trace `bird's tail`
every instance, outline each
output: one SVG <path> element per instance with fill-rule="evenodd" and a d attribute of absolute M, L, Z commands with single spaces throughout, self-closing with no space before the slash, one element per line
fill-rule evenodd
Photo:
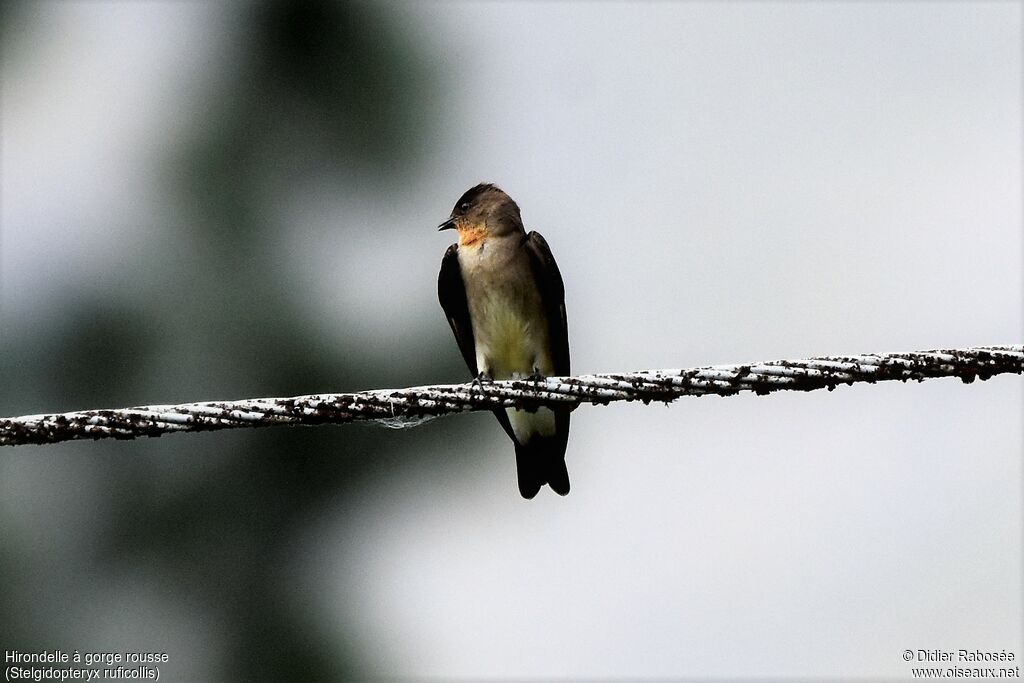
<path fill-rule="evenodd" d="M 564 456 L 566 448 L 567 428 L 563 433 L 549 438 L 536 437 L 525 445 L 515 444 L 519 488 L 521 495 L 527 499 L 532 499 L 543 485 L 547 484 L 557 493 L 564 496 L 569 493 L 570 485 Z"/>

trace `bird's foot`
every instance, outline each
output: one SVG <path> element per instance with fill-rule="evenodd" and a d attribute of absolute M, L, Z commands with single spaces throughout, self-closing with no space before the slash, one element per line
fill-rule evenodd
<path fill-rule="evenodd" d="M 482 389 L 483 385 L 493 383 L 493 379 L 489 373 L 482 371 L 471 381 L 471 386 L 476 389 Z"/>
<path fill-rule="evenodd" d="M 535 367 L 530 375 L 528 375 L 526 379 L 534 383 L 534 384 L 538 384 L 546 379 L 546 377 L 539 369 Z"/>

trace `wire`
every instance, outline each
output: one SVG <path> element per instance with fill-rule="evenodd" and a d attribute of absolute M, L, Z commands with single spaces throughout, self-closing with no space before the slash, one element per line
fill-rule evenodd
<path fill-rule="evenodd" d="M 278 425 L 311 425 L 371 421 L 392 428 L 411 427 L 445 414 L 514 407 L 531 411 L 541 406 L 571 410 L 582 403 L 605 404 L 615 401 L 671 402 L 678 397 L 711 394 L 726 396 L 749 390 L 762 395 L 784 390 L 806 391 L 864 382 L 958 377 L 966 383 L 1001 373 L 1024 373 L 1024 345 L 1014 345 L 772 361 L 748 364 L 546 378 L 417 387 L 397 390 L 376 390 L 354 393 L 312 395 L 288 398 L 268 398 L 84 411 L 0 419 L 0 445 L 46 444 L 79 439 L 132 439 L 174 432 L 190 432 Z"/>

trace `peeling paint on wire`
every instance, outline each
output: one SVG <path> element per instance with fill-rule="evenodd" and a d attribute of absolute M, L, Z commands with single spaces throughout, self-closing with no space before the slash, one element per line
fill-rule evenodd
<path fill-rule="evenodd" d="M 512 407 L 530 410 L 542 406 L 571 410 L 583 403 L 606 405 L 614 401 L 670 402 L 680 397 L 713 394 L 727 397 L 748 390 L 762 396 L 783 390 L 808 391 L 862 382 L 922 380 L 956 376 L 966 383 L 1000 374 L 1024 372 L 1024 345 L 1013 345 L 774 361 L 748 364 L 546 378 L 541 380 L 514 380 L 282 398 L 267 398 L 95 410 L 0 419 L 0 445 L 46 444 L 79 439 L 130 439 L 159 436 L 170 432 L 190 432 L 279 425 L 309 425 L 369 422 L 391 428 L 411 428 L 442 415 Z"/>

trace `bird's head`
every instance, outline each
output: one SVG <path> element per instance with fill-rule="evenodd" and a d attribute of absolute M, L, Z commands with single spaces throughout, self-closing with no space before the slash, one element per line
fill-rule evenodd
<path fill-rule="evenodd" d="M 504 191 L 492 184 L 479 184 L 465 192 L 456 203 L 448 220 L 440 224 L 438 230 L 458 229 L 460 245 L 470 247 L 479 246 L 486 239 L 524 232 L 519 207 Z"/>

